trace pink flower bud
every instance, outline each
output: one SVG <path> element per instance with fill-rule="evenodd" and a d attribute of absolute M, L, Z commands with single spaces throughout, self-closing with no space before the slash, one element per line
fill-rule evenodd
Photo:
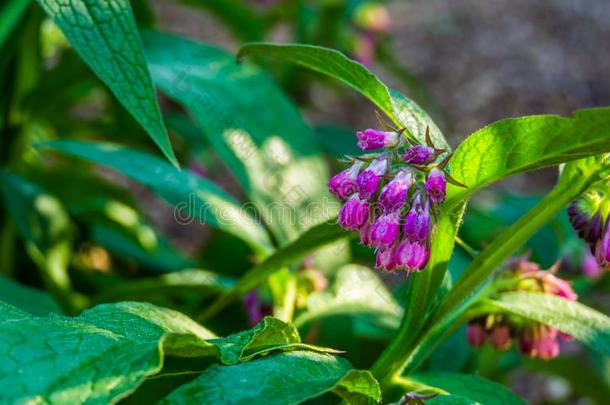
<path fill-rule="evenodd" d="M 422 203 L 421 200 L 420 195 L 417 195 L 409 212 L 407 213 L 403 227 L 404 237 L 412 241 L 426 242 L 428 240 L 430 233 L 430 217 L 429 202 Z"/>
<path fill-rule="evenodd" d="M 430 199 L 433 204 L 440 204 L 444 201 L 446 192 L 446 181 L 444 173 L 441 169 L 433 168 L 428 174 L 425 185 L 426 191 Z"/>
<path fill-rule="evenodd" d="M 486 338 L 486 333 L 482 326 L 475 324 L 469 324 L 467 330 L 467 340 L 470 345 L 474 347 L 480 347 L 484 345 Z"/>
<path fill-rule="evenodd" d="M 377 250 L 376 257 L 376 268 L 383 269 L 388 271 L 392 271 L 396 269 L 395 248 L 391 247 L 390 248 Z"/>
<path fill-rule="evenodd" d="M 361 167 L 363 166 L 364 162 L 360 161 L 356 161 L 351 167 L 337 174 L 330 179 L 328 185 L 329 191 L 337 197 L 341 199 L 345 199 L 347 198 L 357 191 L 357 184 L 356 180 Z"/>
<path fill-rule="evenodd" d="M 409 148 L 403 156 L 403 160 L 407 163 L 411 164 L 422 165 L 430 163 L 435 160 L 436 156 L 435 149 L 429 146 L 425 145 L 416 145 Z"/>
<path fill-rule="evenodd" d="M 364 150 L 371 150 L 394 146 L 398 144 L 399 138 L 398 133 L 394 132 L 390 132 L 380 131 L 373 129 L 367 129 L 364 131 L 360 131 L 356 134 L 358 139 L 357 146 Z"/>
<path fill-rule="evenodd" d="M 369 166 L 369 167 L 359 174 L 357 178 L 358 192 L 364 198 L 371 198 L 377 191 L 382 178 L 389 168 L 389 163 L 387 157 L 384 156 L 373 161 Z"/>
<path fill-rule="evenodd" d="M 412 242 L 406 239 L 405 239 L 396 247 L 396 262 L 398 266 L 406 269 L 409 271 L 420 271 L 427 265 L 430 253 L 427 245 L 417 242 Z"/>
<path fill-rule="evenodd" d="M 511 345 L 510 332 L 508 326 L 504 325 L 497 325 L 493 327 L 490 336 L 490 340 L 494 348 L 500 350 L 504 350 L 509 349 Z"/>
<path fill-rule="evenodd" d="M 386 211 L 392 211 L 399 210 L 404 203 L 410 187 L 411 187 L 413 180 L 413 176 L 409 171 L 401 170 L 389 183 L 384 186 L 379 197 L 378 201 Z"/>
<path fill-rule="evenodd" d="M 372 245 L 381 249 L 386 249 L 394 244 L 398 237 L 400 226 L 400 214 L 397 212 L 389 212 L 391 213 L 382 214 L 372 225 L 370 233 L 370 240 Z"/>
<path fill-rule="evenodd" d="M 357 193 L 351 196 L 343 205 L 340 210 L 338 216 L 338 221 L 341 226 L 346 229 L 357 230 L 363 226 L 367 222 L 369 214 L 369 205 L 367 200 L 361 199 Z"/>
<path fill-rule="evenodd" d="M 597 262 L 599 266 L 605 269 L 610 268 L 610 216 L 608 216 L 605 222 L 601 239 L 598 240 L 595 246 L 595 255 Z"/>

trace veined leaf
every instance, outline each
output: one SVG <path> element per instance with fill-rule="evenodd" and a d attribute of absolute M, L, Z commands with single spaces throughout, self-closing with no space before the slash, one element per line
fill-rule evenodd
<path fill-rule="evenodd" d="M 347 315 L 370 318 L 378 325 L 391 330 L 396 330 L 399 324 L 402 310 L 378 276 L 367 267 L 356 265 L 347 265 L 339 269 L 332 290 L 313 294 L 308 297 L 306 311 L 295 319 L 294 324 L 299 327 L 313 320 L 330 316 Z"/>
<path fill-rule="evenodd" d="M 281 245 L 295 239 L 305 230 L 333 216 L 338 211 L 338 205 L 325 203 L 325 199 L 331 199 L 326 187 L 329 176 L 325 162 L 320 156 L 311 129 L 306 125 L 299 112 L 267 75 L 254 66 L 237 64 L 233 55 L 214 47 L 167 34 L 146 31 L 142 35 L 153 78 L 162 91 L 182 105 L 192 116 L 214 149 L 235 175 L 269 227 Z"/>
<path fill-rule="evenodd" d="M 161 370 L 163 352 L 179 353 L 184 347 L 196 345 L 207 350 L 213 346 L 204 340 L 215 336 L 179 313 L 142 303 L 128 303 L 98 306 L 75 318 L 53 316 L 44 318 L 35 317 L 19 311 L 5 303 L 0 303 L 0 350 L 5 360 L 0 370 L 0 384 L 3 400 L 12 403 L 38 402 L 53 403 L 109 403 L 130 393 L 148 376 Z"/>
<path fill-rule="evenodd" d="M 594 349 L 606 355 L 610 355 L 610 318 L 603 314 L 577 302 L 570 301 L 554 296 L 537 293 L 504 293 L 489 303 L 502 310 L 545 324 L 552 326 L 582 342 Z"/>
<path fill-rule="evenodd" d="M 432 400 L 425 402 L 430 404 L 473 403 L 488 404 L 525 405 L 525 402 L 507 388 L 502 385 L 478 376 L 453 373 L 427 373 L 413 376 L 414 380 L 427 385 L 440 388 L 448 393 L 450 397 L 446 398 L 442 395 Z M 452 401 L 452 397 L 457 397 L 456 401 Z M 463 402 L 462 399 L 466 399 L 470 401 Z"/>
<path fill-rule="evenodd" d="M 378 384 L 368 372 L 353 370 L 346 360 L 326 354 L 300 351 L 293 352 L 277 354 L 232 366 L 213 365 L 193 381 L 178 388 L 162 401 L 161 404 L 179 404 L 186 403 L 217 404 L 221 403 L 244 404 L 260 403 L 273 404 L 285 404 L 300 403 L 335 389 L 341 396 L 354 399 L 369 399 L 377 401 L 381 398 Z"/>
<path fill-rule="evenodd" d="M 296 240 L 288 245 L 279 249 L 272 255 L 242 276 L 235 287 L 230 291 L 220 296 L 201 316 L 202 319 L 206 319 L 212 316 L 221 310 L 234 299 L 244 294 L 251 289 L 264 282 L 273 272 L 277 271 L 283 267 L 293 263 L 313 250 L 320 247 L 343 238 L 349 237 L 351 233 L 341 228 L 333 220 L 316 226 L 307 231 Z"/>
<path fill-rule="evenodd" d="M 122 173 L 136 181 L 149 187 L 156 193 L 178 209 L 175 213 L 181 216 L 185 215 L 219 228 L 244 240 L 257 252 L 268 252 L 272 250 L 272 245 L 264 228 L 238 206 L 238 202 L 211 182 L 186 171 L 181 171 L 161 160 L 148 154 L 114 144 L 73 141 L 51 141 L 41 145 L 106 166 Z"/>
<path fill-rule="evenodd" d="M 147 132 L 174 166 L 178 166 L 161 115 L 156 96 L 129 1 L 125 0 L 38 0 L 41 6 L 59 27 L 77 52 L 96 74 L 110 89 L 118 99 Z"/>
<path fill-rule="evenodd" d="M 593 108 L 575 111 L 572 117 L 564 117 L 553 115 L 545 115 L 506 119 L 495 122 L 475 132 L 463 141 L 454 153 L 450 164 L 452 177 L 466 185 L 467 189 L 449 185 L 445 207 L 451 206 L 462 201 L 479 189 L 512 174 L 556 165 L 565 162 L 599 154 L 610 151 L 610 108 Z"/>
<path fill-rule="evenodd" d="M 75 311 L 82 308 L 85 304 L 85 298 L 72 289 L 71 281 L 68 275 L 68 264 L 70 259 L 72 246 L 72 227 L 69 216 L 56 198 L 48 194 L 41 188 L 25 179 L 13 173 L 0 171 L 0 193 L 12 218 L 15 222 L 17 229 L 24 241 L 29 255 L 39 268 L 43 279 L 48 288 L 67 311 Z"/>
<path fill-rule="evenodd" d="M 360 63 L 350 59 L 336 50 L 311 45 L 295 44 L 251 43 L 244 46 L 239 50 L 238 58 L 254 55 L 270 57 L 297 64 L 339 80 L 357 90 L 372 102 L 398 125 L 406 127 L 419 142 L 424 143 L 426 126 L 430 127 L 430 134 L 436 146 L 448 148 L 448 144 L 439 129 L 426 112 L 421 109 L 417 104 L 395 90 L 391 90 L 376 76 Z"/>
<path fill-rule="evenodd" d="M 23 285 L 3 276 L 0 276 L 0 300 L 31 314 L 36 315 L 47 315 L 53 313 L 61 313 L 62 311 L 56 302 L 47 294 L 43 291 Z"/>

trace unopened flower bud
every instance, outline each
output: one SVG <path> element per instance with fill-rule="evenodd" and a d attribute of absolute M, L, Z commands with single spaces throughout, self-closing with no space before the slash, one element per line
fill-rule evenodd
<path fill-rule="evenodd" d="M 343 205 L 340 210 L 338 216 L 338 221 L 341 226 L 346 229 L 357 230 L 363 226 L 368 219 L 369 213 L 369 204 L 367 200 L 360 198 L 358 194 L 353 194 Z"/>
<path fill-rule="evenodd" d="M 428 174 L 425 185 L 426 191 L 430 199 L 433 204 L 440 204 L 444 201 L 446 192 L 446 181 L 444 173 L 441 169 L 433 168 Z"/>
<path fill-rule="evenodd" d="M 427 200 L 423 204 L 419 194 L 415 198 L 411 208 L 405 218 L 403 229 L 404 236 L 411 241 L 418 241 L 423 243 L 428 240 L 430 232 L 430 214 L 429 203 Z"/>
<path fill-rule="evenodd" d="M 399 137 L 398 133 L 394 132 L 389 132 L 381 131 L 373 129 L 367 129 L 364 131 L 360 131 L 356 134 L 358 139 L 357 146 L 363 150 L 371 150 L 394 146 L 398 145 Z"/>
<path fill-rule="evenodd" d="M 467 330 L 467 340 L 470 345 L 474 347 L 480 347 L 484 345 L 486 338 L 486 333 L 484 329 L 481 325 L 477 324 L 469 324 Z"/>
<path fill-rule="evenodd" d="M 359 230 L 360 241 L 362 245 L 370 247 L 372 247 L 371 238 L 370 236 L 372 224 L 370 217 Z"/>
<path fill-rule="evenodd" d="M 410 187 L 411 187 L 413 180 L 413 176 L 409 171 L 401 170 L 389 183 L 384 186 L 378 200 L 385 211 L 394 211 L 400 209 L 404 203 Z"/>
<path fill-rule="evenodd" d="M 370 231 L 370 240 L 372 245 L 381 249 L 387 249 L 395 243 L 398 237 L 400 228 L 400 214 L 397 212 L 390 212 L 381 215 L 373 224 Z"/>
<path fill-rule="evenodd" d="M 397 265 L 395 255 L 395 247 L 389 247 L 391 248 L 377 250 L 376 257 L 376 267 L 380 269 L 385 269 L 383 270 L 391 271 L 395 270 Z"/>
<path fill-rule="evenodd" d="M 383 156 L 383 157 L 375 159 L 367 168 L 358 175 L 357 179 L 358 193 L 364 198 L 371 198 L 377 191 L 382 178 L 388 170 L 389 164 L 387 157 Z"/>
<path fill-rule="evenodd" d="M 490 334 L 490 341 L 494 348 L 500 350 L 504 350 L 509 349 L 511 345 L 510 332 L 508 326 L 504 325 L 497 325 L 493 327 L 493 328 Z"/>
<path fill-rule="evenodd" d="M 436 156 L 435 149 L 429 146 L 425 145 L 414 145 L 408 149 L 406 153 L 403 155 L 403 159 L 406 163 L 420 165 L 424 165 L 430 163 L 435 160 Z"/>
<path fill-rule="evenodd" d="M 596 260 L 595 256 L 591 253 L 589 249 L 585 249 L 584 255 L 582 261 L 582 270 L 586 277 L 593 278 L 597 278 L 601 275 L 602 271 Z"/>
<path fill-rule="evenodd" d="M 356 180 L 359 172 L 364 163 L 361 161 L 356 161 L 351 167 L 339 173 L 331 178 L 328 184 L 329 191 L 340 199 L 345 199 L 347 198 L 357 191 L 357 184 Z"/>
<path fill-rule="evenodd" d="M 603 228 L 603 232 L 601 238 L 597 242 L 595 246 L 595 255 L 597 262 L 599 266 L 605 269 L 610 268 L 610 215 L 606 220 Z"/>

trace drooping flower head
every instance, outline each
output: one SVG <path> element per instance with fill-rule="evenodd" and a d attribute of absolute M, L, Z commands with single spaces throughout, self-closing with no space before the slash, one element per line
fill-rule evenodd
<path fill-rule="evenodd" d="M 389 160 L 387 156 L 381 155 L 383 156 L 377 158 L 363 171 L 358 175 L 357 179 L 358 193 L 364 198 L 369 198 L 376 194 L 383 176 L 386 174 L 389 168 Z"/>
<path fill-rule="evenodd" d="M 328 184 L 329 191 L 337 197 L 341 199 L 346 199 L 357 191 L 357 178 L 361 168 L 365 163 L 361 161 L 356 161 L 352 166 L 332 177 Z"/>
<path fill-rule="evenodd" d="M 356 134 L 358 139 L 357 146 L 363 150 L 367 151 L 395 146 L 399 143 L 399 136 L 397 132 L 389 131 L 381 131 L 373 129 L 366 129 L 366 130 L 357 132 Z"/>

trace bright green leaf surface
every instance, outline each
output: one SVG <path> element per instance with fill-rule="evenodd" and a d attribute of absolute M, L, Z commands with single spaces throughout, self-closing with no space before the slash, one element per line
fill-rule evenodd
<path fill-rule="evenodd" d="M 239 281 L 235 288 L 229 292 L 219 297 L 204 313 L 201 318 L 205 319 L 214 315 L 234 299 L 245 293 L 263 282 L 273 273 L 285 266 L 293 263 L 315 249 L 351 235 L 349 232 L 339 227 L 335 221 L 330 221 L 316 226 L 307 231 L 296 240 L 283 248 L 278 249 L 275 253 L 246 273 Z"/>
<path fill-rule="evenodd" d="M 244 404 L 262 403 L 269 404 L 296 404 L 318 396 L 336 388 L 340 394 L 347 391 L 353 398 L 369 398 L 377 401 L 380 397 L 379 388 L 370 374 L 352 374 L 351 366 L 346 360 L 325 354 L 310 352 L 297 351 L 277 354 L 232 366 L 212 365 L 197 378 L 174 391 L 161 404 L 199 403 L 204 404 L 217 404 L 221 403 Z"/>
<path fill-rule="evenodd" d="M 29 0 L 9 0 L 2 6 L 0 6 L 0 49 L 3 47 L 10 34 L 26 11 L 32 1 Z"/>
<path fill-rule="evenodd" d="M 145 377 L 160 371 L 163 351 L 178 352 L 184 348 L 183 344 L 199 344 L 202 349 L 213 347 L 202 339 L 213 338 L 212 334 L 179 313 L 142 303 L 126 303 L 98 306 L 75 318 L 52 316 L 44 318 L 33 317 L 0 302 L 0 350 L 4 360 L 0 370 L 0 387 L 4 401 L 15 403 L 37 402 L 44 403 L 108 403 L 134 390 Z M 171 336 L 166 345 L 163 340 Z"/>
<path fill-rule="evenodd" d="M 610 108 L 594 108 L 575 111 L 572 117 L 564 117 L 552 115 L 533 116 L 500 120 L 477 131 L 468 137 L 456 150 L 451 161 L 451 176 L 469 187 L 465 189 L 449 185 L 446 206 L 459 203 L 477 190 L 509 175 L 550 166 L 610 151 Z"/>
<path fill-rule="evenodd" d="M 358 91 L 366 97 L 388 116 L 401 125 L 406 127 L 419 142 L 426 142 L 424 137 L 426 126 L 430 126 L 430 133 L 436 146 L 448 148 L 448 145 L 437 126 L 428 115 L 414 102 L 398 92 L 390 89 L 376 76 L 360 63 L 350 59 L 336 50 L 310 45 L 296 44 L 251 43 L 242 47 L 238 54 L 238 58 L 242 58 L 252 55 L 258 55 L 274 58 L 303 66 L 341 81 Z"/>
<path fill-rule="evenodd" d="M 505 311 L 545 324 L 552 326 L 582 342 L 604 354 L 610 355 L 610 318 L 603 314 L 577 302 L 570 301 L 550 295 L 531 293 L 506 293 L 491 301 L 493 305 Z"/>
<path fill-rule="evenodd" d="M 0 301 L 7 303 L 33 315 L 47 315 L 53 313 L 61 313 L 62 311 L 56 302 L 47 294 L 43 291 L 20 284 L 6 277 L 0 276 Z"/>
<path fill-rule="evenodd" d="M 301 326 L 313 320 L 331 316 L 348 315 L 370 317 L 377 324 L 387 329 L 394 330 L 398 328 L 402 310 L 378 276 L 367 267 L 356 265 L 348 265 L 339 269 L 334 283 L 330 290 L 309 295 L 306 311 L 296 318 L 294 322 L 296 326 Z"/>
<path fill-rule="evenodd" d="M 103 82 L 108 86 L 118 99 L 144 128 L 166 156 L 174 165 L 178 166 L 161 115 L 156 96 L 129 1 L 125 0 L 38 0 L 46 12 L 59 27 L 77 52 Z"/>
<path fill-rule="evenodd" d="M 454 401 L 450 398 L 444 398 L 440 396 L 428 402 L 432 404 L 439 403 L 467 403 L 519 405 L 525 405 L 525 402 L 504 386 L 478 376 L 452 373 L 429 373 L 413 376 L 414 380 L 434 387 L 441 388 L 452 396 L 459 397 Z M 467 399 L 471 402 L 464 402 L 463 399 Z"/>
<path fill-rule="evenodd" d="M 179 208 L 186 208 L 178 215 L 187 222 L 187 217 L 193 218 L 217 227 L 246 241 L 257 251 L 264 252 L 271 250 L 271 243 L 265 229 L 238 206 L 238 202 L 221 189 L 211 182 L 192 173 L 176 169 L 162 160 L 148 154 L 124 147 L 112 144 L 75 141 L 54 141 L 43 144 L 65 153 L 110 167 L 149 187 L 168 202 Z"/>
<path fill-rule="evenodd" d="M 254 66 L 237 64 L 233 55 L 215 47 L 162 33 L 147 32 L 142 35 L 153 78 L 162 91 L 182 105 L 191 115 L 215 150 L 236 177 L 281 245 L 295 239 L 305 230 L 333 216 L 339 206 L 331 199 L 326 186 L 329 177 L 325 162 L 320 156 L 311 130 L 306 124 L 296 108 L 266 74 Z"/>

